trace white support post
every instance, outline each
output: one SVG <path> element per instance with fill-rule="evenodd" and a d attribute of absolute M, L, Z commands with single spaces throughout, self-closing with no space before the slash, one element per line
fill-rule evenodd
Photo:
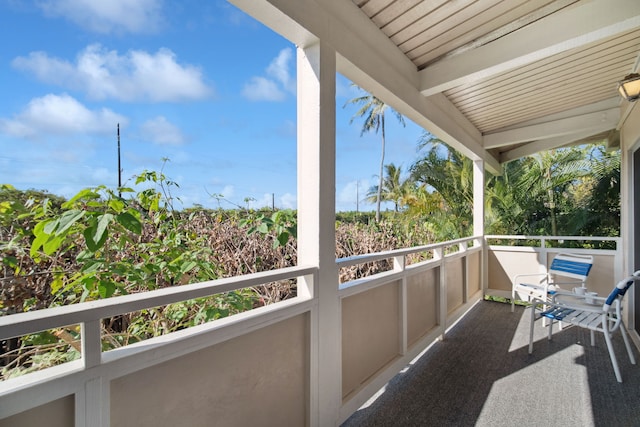
<path fill-rule="evenodd" d="M 474 160 L 473 191 L 473 234 L 476 236 L 484 236 L 485 215 L 485 211 L 484 207 L 485 203 L 485 193 L 484 160 Z"/>
<path fill-rule="evenodd" d="M 335 87 L 336 65 L 335 50 L 320 42 L 297 50 L 297 103 L 298 191 L 298 263 L 318 266 L 317 280 L 313 284 L 312 293 L 317 302 L 317 307 L 313 310 L 311 318 L 309 414 L 311 426 L 337 426 L 342 399 L 341 336 L 341 305 L 338 289 L 338 270 L 335 261 Z"/>
<path fill-rule="evenodd" d="M 475 160 L 473 168 L 474 173 L 473 178 L 473 202 L 474 206 L 473 213 L 473 232 L 474 236 L 483 236 L 480 240 L 475 242 L 482 247 L 480 266 L 480 283 L 483 294 L 488 288 L 488 249 L 484 237 L 485 233 L 484 229 L 485 225 L 485 171 L 483 160 Z"/>

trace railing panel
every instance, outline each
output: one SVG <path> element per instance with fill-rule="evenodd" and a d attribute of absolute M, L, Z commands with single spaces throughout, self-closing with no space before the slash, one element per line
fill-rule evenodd
<path fill-rule="evenodd" d="M 491 245 L 487 246 L 488 270 L 488 294 L 510 298 L 513 277 L 518 274 L 545 273 L 553 258 L 558 253 L 567 252 L 592 255 L 594 259 L 594 263 L 586 283 L 587 288 L 602 295 L 608 294 L 615 283 L 623 275 L 622 266 L 622 254 L 620 248 L 620 238 L 611 237 L 531 236 L 486 236 L 487 242 L 498 241 L 503 244 L 507 243 L 516 245 L 522 242 L 527 242 L 535 246 L 513 246 Z M 575 246 L 579 244 L 587 246 L 583 248 L 563 247 L 566 246 Z M 594 249 L 598 247 L 604 247 L 607 249 Z"/>
<path fill-rule="evenodd" d="M 307 374 L 309 367 L 308 346 L 306 340 L 309 334 L 309 319 L 306 313 L 219 344 L 130 374 L 111 382 L 111 407 L 110 412 L 111 426 L 130 425 L 133 419 L 136 425 L 254 425 L 258 423 L 265 426 L 306 425 Z"/>
<path fill-rule="evenodd" d="M 482 239 L 477 236 L 418 247 L 402 249 L 336 260 L 339 268 L 381 260 L 393 260 L 393 270 L 383 272 L 343 283 L 339 285 L 342 307 L 342 353 L 343 406 L 340 410 L 340 421 L 345 420 L 424 349 L 444 335 L 446 328 L 455 322 L 481 298 Z M 406 260 L 414 258 L 418 253 L 423 257 L 423 261 L 411 263 Z"/>
<path fill-rule="evenodd" d="M 394 281 L 365 292 L 342 299 L 342 345 L 343 399 L 355 391 L 373 375 L 399 356 L 400 345 L 399 294 L 400 281 Z"/>
<path fill-rule="evenodd" d="M 474 295 L 478 292 L 482 290 L 481 272 L 481 267 L 482 253 L 478 251 L 469 254 L 466 258 L 467 269 L 467 273 L 468 295 L 470 297 Z"/>
<path fill-rule="evenodd" d="M 0 420 L 0 427 L 31 427 L 35 426 L 58 427 L 66 427 L 74 425 L 74 396 L 70 395 L 65 397 L 14 415 L 4 419 Z"/>
<path fill-rule="evenodd" d="M 528 248 L 513 248 L 502 248 L 488 251 L 488 282 L 490 289 L 502 291 L 510 293 L 512 289 L 512 278 L 518 274 L 531 274 L 544 272 L 546 269 L 539 260 L 539 254 L 532 249 Z"/>
<path fill-rule="evenodd" d="M 407 341 L 410 349 L 417 341 L 435 328 L 438 323 L 438 286 L 440 278 L 440 268 L 438 267 L 416 274 L 411 275 L 407 277 Z"/>
<path fill-rule="evenodd" d="M 463 305 L 464 301 L 465 270 L 464 267 L 465 258 L 459 258 L 448 259 L 445 261 L 446 267 L 445 271 L 447 299 L 447 315 L 453 312 L 458 308 Z"/>

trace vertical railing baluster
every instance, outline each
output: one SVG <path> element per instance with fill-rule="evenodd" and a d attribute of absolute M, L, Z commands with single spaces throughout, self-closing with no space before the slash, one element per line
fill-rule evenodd
<path fill-rule="evenodd" d="M 408 347 L 408 325 L 407 302 L 407 286 L 406 275 L 403 273 L 401 280 L 399 291 L 399 314 L 400 318 L 399 325 L 399 335 L 400 339 L 399 346 L 400 355 L 405 355 Z M 406 256 L 402 255 L 400 256 L 393 257 L 393 269 L 397 272 L 404 272 L 406 265 Z"/>
<path fill-rule="evenodd" d="M 79 390 L 76 395 L 76 427 L 83 426 L 108 426 L 109 422 L 108 418 L 109 410 L 109 388 L 102 376 L 87 378 L 83 389 Z M 85 322 L 81 324 L 81 342 L 82 358 L 85 371 L 100 365 L 102 352 L 101 347 L 101 322 L 99 319 Z"/>
<path fill-rule="evenodd" d="M 438 313 L 439 323 L 441 330 L 441 339 L 445 338 L 447 311 L 446 279 L 445 247 L 443 246 L 434 249 L 434 259 L 439 261 L 440 278 L 439 283 L 439 296 Z"/>
<path fill-rule="evenodd" d="M 463 279 L 462 300 L 463 304 L 466 304 L 468 300 L 468 284 L 469 280 L 468 257 L 468 253 L 466 253 L 468 248 L 468 242 L 466 241 L 459 244 L 459 251 L 465 253 L 465 255 L 462 259 L 463 265 Z"/>

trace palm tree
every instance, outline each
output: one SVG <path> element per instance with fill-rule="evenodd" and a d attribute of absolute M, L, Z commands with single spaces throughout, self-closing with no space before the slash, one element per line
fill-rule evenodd
<path fill-rule="evenodd" d="M 519 193 L 535 199 L 543 200 L 543 205 L 549 215 L 551 236 L 558 236 L 558 219 L 559 203 L 568 200 L 567 194 L 570 186 L 588 173 L 590 165 L 585 158 L 585 152 L 577 147 L 568 149 L 559 149 L 538 153 L 529 157 L 530 161 L 523 164 L 525 169 L 516 189 Z"/>
<path fill-rule="evenodd" d="M 411 178 L 417 182 L 434 189 L 439 193 L 444 201 L 444 211 L 450 218 L 450 222 L 456 225 L 458 237 L 463 237 L 470 231 L 473 208 L 473 165 L 472 161 L 430 134 L 424 133 L 418 145 L 422 149 L 427 149 L 426 155 L 414 163 L 411 168 Z"/>
<path fill-rule="evenodd" d="M 404 116 L 394 110 L 378 98 L 370 94 L 350 99 L 345 103 L 345 107 L 349 104 L 355 104 L 361 106 L 351 119 L 350 124 L 358 117 L 365 117 L 362 129 L 360 135 L 361 136 L 365 133 L 373 130 L 376 134 L 381 130 L 381 156 L 379 170 L 379 182 L 377 191 L 376 206 L 376 222 L 380 222 L 380 211 L 381 195 L 383 184 L 383 173 L 385 154 L 385 113 L 387 109 L 393 113 L 401 124 L 405 126 Z M 359 87 L 353 83 L 352 86 Z"/>
<path fill-rule="evenodd" d="M 401 206 L 407 206 L 407 198 L 412 191 L 413 184 L 413 180 L 409 177 L 403 180 L 401 179 L 402 171 L 402 166 L 397 167 L 392 163 L 384 166 L 385 171 L 386 173 L 383 180 L 382 189 L 380 193 L 380 197 L 382 201 L 393 202 L 395 212 L 399 211 Z M 377 185 L 370 187 L 367 194 L 367 201 L 373 202 L 377 201 L 379 186 Z"/>

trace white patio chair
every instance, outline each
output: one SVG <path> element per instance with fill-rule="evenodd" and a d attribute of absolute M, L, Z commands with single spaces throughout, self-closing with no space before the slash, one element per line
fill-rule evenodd
<path fill-rule="evenodd" d="M 538 318 L 550 319 L 548 334 L 548 339 L 551 340 L 554 321 L 562 322 L 590 330 L 591 340 L 591 345 L 595 346 L 595 332 L 603 332 L 617 381 L 622 383 L 622 378 L 612 343 L 612 334 L 619 329 L 623 338 L 631 363 L 635 366 L 636 362 L 625 325 L 622 318 L 622 301 L 626 292 L 635 281 L 640 280 L 640 269 L 633 274 L 617 283 L 613 290 L 607 298 L 576 294 L 572 292 L 557 291 L 553 296 L 551 301 L 538 301 L 550 307 L 542 312 Z M 536 318 L 535 301 L 532 302 L 531 313 L 529 355 L 533 350 L 533 337 L 534 325 Z"/>
<path fill-rule="evenodd" d="M 511 307 L 513 312 L 517 294 L 523 300 L 530 301 L 534 299 L 545 301 L 558 290 L 562 290 L 562 286 L 575 286 L 586 288 L 585 283 L 589 273 L 593 264 L 593 257 L 588 255 L 583 255 L 568 253 L 560 253 L 554 257 L 550 267 L 546 273 L 524 274 L 520 274 L 515 276 L 512 283 L 512 292 Z"/>

